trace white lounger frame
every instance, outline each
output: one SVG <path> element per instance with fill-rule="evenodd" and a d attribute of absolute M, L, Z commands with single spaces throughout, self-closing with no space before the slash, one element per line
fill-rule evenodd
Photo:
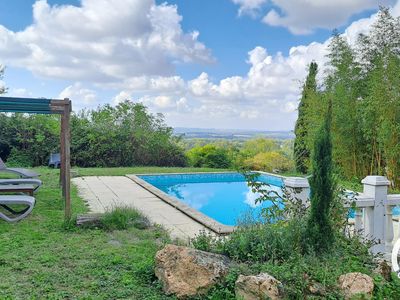
<path fill-rule="evenodd" d="M 0 218 L 8 222 L 15 222 L 19 221 L 29 215 L 33 209 L 35 204 L 35 198 L 30 196 L 20 195 L 1 195 L 0 198 L 0 206 L 1 206 L 10 212 L 12 216 L 9 216 L 1 212 L 0 213 Z M 27 208 L 26 208 L 21 211 L 16 211 L 9 207 L 9 205 L 27 205 Z"/>

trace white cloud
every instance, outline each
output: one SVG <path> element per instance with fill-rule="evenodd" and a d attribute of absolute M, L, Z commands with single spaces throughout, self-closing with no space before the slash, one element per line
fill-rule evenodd
<path fill-rule="evenodd" d="M 213 82 L 208 74 L 204 72 L 194 79 L 187 81 L 178 76 L 166 77 L 148 77 L 144 76 L 127 80 L 121 84 L 123 91 L 114 98 L 114 103 L 130 98 L 134 95 L 145 94 L 133 98 L 149 107 L 151 111 L 164 113 L 170 124 L 174 126 L 185 126 L 218 127 L 223 123 L 227 127 L 240 127 L 245 123 L 245 127 L 252 128 L 287 129 L 292 128 L 296 117 L 296 110 L 300 92 L 301 82 L 305 77 L 309 63 L 315 59 L 322 68 L 326 60 L 325 56 L 328 40 L 324 43 L 312 43 L 306 46 L 291 47 L 288 57 L 282 54 L 270 55 L 264 47 L 256 47 L 249 51 L 247 61 L 249 68 L 246 76 L 234 76 L 225 78 L 217 82 Z"/>
<path fill-rule="evenodd" d="M 296 111 L 298 104 L 297 102 L 293 101 L 288 101 L 290 102 L 286 102 L 282 109 L 283 112 L 287 113 L 291 113 L 295 111 Z"/>
<path fill-rule="evenodd" d="M 74 107 L 74 109 L 78 109 L 86 107 L 93 107 L 97 105 L 98 103 L 98 99 L 97 95 L 95 91 L 84 87 L 81 83 L 78 82 L 65 88 L 58 96 L 59 99 L 70 98 L 68 99 L 73 99 Z M 77 108 L 76 106 L 75 104 L 77 104 Z"/>
<path fill-rule="evenodd" d="M 240 112 L 240 118 L 245 119 L 257 119 L 259 118 L 261 114 L 260 111 L 254 109 L 252 110 L 247 110 Z"/>
<path fill-rule="evenodd" d="M 126 91 L 122 91 L 114 97 L 112 102 L 115 106 L 116 105 L 126 100 L 132 100 L 132 93 Z"/>
<path fill-rule="evenodd" d="M 270 10 L 263 19 L 263 22 L 272 26 L 280 26 L 288 28 L 293 34 L 308 34 L 313 32 L 315 28 L 333 29 L 345 24 L 352 15 L 370 9 L 376 9 L 381 4 L 391 4 L 395 1 L 389 0 L 354 0 L 350 1 L 346 0 L 327 1 L 315 0 L 300 0 L 296 1 L 284 0 L 273 0 L 274 5 L 278 6 L 282 13 L 278 13 L 275 9 Z"/>
<path fill-rule="evenodd" d="M 172 92 L 183 89 L 185 84 L 183 79 L 178 76 L 173 76 L 171 77 L 162 77 L 154 78 L 150 79 L 150 87 L 152 90 L 165 91 L 163 92 L 168 91 Z"/>
<path fill-rule="evenodd" d="M 114 93 L 113 104 L 129 99 L 143 103 L 149 107 L 152 112 L 161 112 L 165 114 L 169 124 L 173 126 L 249 128 L 276 130 L 293 128 L 301 84 L 305 77 L 309 63 L 314 59 L 320 66 L 320 78 L 323 74 L 329 40 L 321 43 L 315 42 L 309 44 L 292 47 L 287 55 L 280 53 L 272 55 L 264 47 L 258 46 L 248 52 L 248 58 L 243 58 L 248 64 L 247 74 L 240 76 L 233 75 L 217 81 L 204 71 L 196 77 L 188 80 L 174 74 L 163 75 L 163 71 L 170 69 L 159 61 L 166 61 L 168 67 L 173 66 L 172 60 L 186 61 L 190 60 L 203 61 L 209 59 L 208 50 L 198 44 L 196 33 L 190 34 L 181 33 L 180 24 L 180 17 L 176 12 L 176 7 L 167 5 L 157 6 L 150 0 L 140 1 L 138 5 L 148 11 L 147 15 L 141 14 L 134 21 L 127 16 L 135 16 L 136 10 L 122 13 L 120 22 L 114 22 L 112 17 L 106 16 L 104 22 L 109 25 L 103 31 L 97 27 L 100 8 L 111 1 L 97 1 L 98 7 L 93 5 L 93 0 L 85 0 L 79 8 L 69 6 L 49 7 L 45 1 L 36 2 L 41 8 L 36 8 L 35 24 L 20 33 L 7 32 L 6 38 L 0 35 L 0 56 L 5 44 L 21 43 L 20 53 L 30 52 L 28 56 L 19 54 L 12 57 L 15 64 L 25 62 L 27 67 L 41 74 L 49 73 L 72 74 L 72 70 L 76 70 L 74 82 L 60 93 L 59 98 L 69 97 L 73 100 L 74 108 L 93 107 L 99 104 L 98 96 L 101 89 Z M 367 32 L 375 16 L 359 20 L 351 24 L 344 33 L 349 42 L 354 43 L 358 34 Z M 79 35 L 79 26 L 73 22 L 66 22 L 79 12 L 92 22 L 82 22 L 82 29 Z M 58 45 L 55 33 L 65 33 L 66 44 Z M 132 46 L 129 51 L 123 47 L 119 50 L 117 40 L 124 40 L 128 36 L 124 43 Z M 135 69 L 129 60 L 120 58 L 130 56 L 134 62 L 141 65 L 142 69 Z M 78 79 L 82 76 L 88 78 L 91 85 L 87 87 Z M 135 3 L 139 0 L 115 0 L 116 5 L 123 3 Z M 394 15 L 400 15 L 400 3 L 392 9 Z M 78 59 L 86 63 L 73 67 L 75 60 L 66 57 Z M 151 13 L 156 14 L 161 20 L 151 20 Z M 157 10 L 163 10 L 164 19 L 158 15 Z M 171 37 L 166 40 L 160 36 L 161 33 Z M 83 42 L 82 37 L 89 39 L 87 45 Z M 153 67 L 157 69 L 156 75 L 151 71 Z M 110 80 L 103 82 L 108 76 L 112 76 Z M 45 39 L 47 33 L 50 39 Z M 133 58 L 139 55 L 137 61 Z"/>
<path fill-rule="evenodd" d="M 186 97 L 176 97 L 164 95 L 156 96 L 147 95 L 139 98 L 138 102 L 140 102 L 147 106 L 152 110 L 157 112 L 161 111 L 165 113 L 177 112 L 179 113 L 186 112 L 184 113 L 191 111 L 187 101 Z"/>
<path fill-rule="evenodd" d="M 261 202 L 257 202 L 257 200 L 261 198 L 263 196 L 259 193 L 253 193 L 252 189 L 249 186 L 248 191 L 247 191 L 242 194 L 246 196 L 245 197 L 244 203 L 245 203 L 251 207 L 251 208 L 255 208 L 261 205 Z"/>
<path fill-rule="evenodd" d="M 185 97 L 181 97 L 177 102 L 176 100 L 176 105 L 177 109 L 179 112 L 183 112 L 185 113 L 190 112 L 190 107 L 186 98 Z"/>
<path fill-rule="evenodd" d="M 267 2 L 274 7 L 268 11 L 262 20 L 266 24 L 273 26 L 279 26 L 287 28 L 291 32 L 295 34 L 309 34 L 318 28 L 328 29 L 332 30 L 345 24 L 352 15 L 371 9 L 377 9 L 379 5 L 392 5 L 397 1 L 393 0 L 338 0 L 334 1 L 318 0 L 271 0 Z M 260 11 L 267 1 L 259 0 L 232 0 L 234 3 L 239 5 L 239 15 L 248 12 Z"/>
<path fill-rule="evenodd" d="M 14 88 L 10 90 L 9 90 L 7 94 L 11 97 L 32 97 L 32 93 L 28 90 L 24 88 Z M 0 85 L 1 87 L 1 83 Z"/>
<path fill-rule="evenodd" d="M 286 101 L 291 101 L 298 96 L 300 86 L 299 82 L 304 79 L 309 63 L 314 60 L 318 61 L 322 66 L 326 60 L 325 56 L 327 43 L 322 44 L 318 43 L 313 43 L 307 46 L 300 46 L 291 48 L 289 56 L 285 57 L 280 53 L 274 56 L 268 54 L 265 48 L 259 47 L 255 48 L 248 53 L 248 62 L 250 66 L 247 76 L 243 77 L 237 76 L 227 78 L 222 80 L 216 84 L 211 82 L 207 74 L 203 73 L 198 77 L 188 82 L 188 88 L 192 95 L 204 102 L 226 102 L 231 104 L 238 103 L 242 105 L 259 105 L 264 103 L 273 104 L 278 102 L 285 106 Z"/>
<path fill-rule="evenodd" d="M 266 1 L 268 0 L 232 0 L 234 4 L 240 5 L 239 6 L 238 15 L 240 16 L 246 14 L 248 14 L 252 16 L 255 16 L 262 6 L 263 5 L 268 2 Z"/>
<path fill-rule="evenodd" d="M 179 62 L 191 62 L 210 63 L 213 59 L 209 50 L 198 39 L 199 32 L 183 32 L 180 24 L 182 17 L 178 14 L 176 6 L 165 4 L 157 5 L 154 0 L 82 0 L 81 6 L 64 5 L 60 6 L 50 6 L 46 0 L 37 0 L 33 6 L 34 23 L 21 32 L 14 32 L 0 25 L 0 55 L 7 64 L 24 67 L 36 74 L 44 77 L 77 80 L 87 80 L 93 82 L 118 81 L 128 77 L 164 75 L 174 74 L 174 63 Z"/>
<path fill-rule="evenodd" d="M 186 81 L 176 76 L 171 77 L 137 78 L 131 80 L 129 92 L 134 93 L 139 90 L 146 95 L 140 99 L 154 111 L 160 111 L 165 113 L 168 121 L 175 126 L 182 126 L 219 127 L 224 123 L 224 127 L 240 127 L 278 129 L 292 129 L 297 115 L 296 111 L 302 83 L 307 73 L 308 66 L 314 59 L 319 65 L 319 79 L 323 78 L 329 39 L 322 43 L 314 42 L 307 45 L 301 45 L 291 48 L 286 56 L 281 53 L 274 55 L 269 54 L 267 49 L 259 46 L 249 51 L 247 61 L 249 68 L 246 76 L 231 76 L 216 82 L 208 74 L 204 72 L 194 79 Z M 372 22 L 376 19 L 376 14 L 352 23 L 345 31 L 343 35 L 349 42 L 354 44 L 359 33 L 367 33 Z M 400 4 L 391 10 L 395 16 Z M 179 109 L 180 100 L 185 109 Z"/>

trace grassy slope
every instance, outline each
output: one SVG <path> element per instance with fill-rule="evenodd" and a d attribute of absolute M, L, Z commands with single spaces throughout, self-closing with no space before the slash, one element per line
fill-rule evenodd
<path fill-rule="evenodd" d="M 16 224 L 9 224 L 0 220 L 0 299 L 41 299 L 45 298 L 58 299 L 66 298 L 93 299 L 170 299 L 162 294 L 159 285 L 151 283 L 152 265 L 155 253 L 168 239 L 163 231 L 156 228 L 141 230 L 133 228 L 123 231 L 105 232 L 101 230 L 66 229 L 63 225 L 63 205 L 58 184 L 58 171 L 45 168 L 39 168 L 44 185 L 36 196 L 37 204 L 32 214 L 26 219 Z M 79 169 L 79 175 L 123 175 L 129 173 L 189 172 L 194 171 L 213 171 L 209 169 L 165 168 L 140 168 Z M 83 202 L 77 195 L 77 191 L 73 187 L 72 196 L 74 213 L 86 212 L 86 208 Z"/>

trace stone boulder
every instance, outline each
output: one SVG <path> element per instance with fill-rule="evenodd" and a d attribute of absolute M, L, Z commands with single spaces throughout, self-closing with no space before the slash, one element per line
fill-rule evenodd
<path fill-rule="evenodd" d="M 313 295 L 322 296 L 323 296 L 327 293 L 326 292 L 325 286 L 318 282 L 313 281 L 309 283 L 307 287 L 309 293 Z"/>
<path fill-rule="evenodd" d="M 340 276 L 338 281 L 340 289 L 342 290 L 344 294 L 346 299 L 350 299 L 356 295 L 363 295 L 371 298 L 373 292 L 374 286 L 373 279 L 369 276 L 365 274 L 357 272 L 353 273 L 348 273 Z"/>
<path fill-rule="evenodd" d="M 281 282 L 276 279 L 272 276 L 266 273 L 262 273 L 255 276 L 249 276 L 239 275 L 239 276 L 235 284 L 235 293 L 237 298 L 245 300 L 254 300 L 269 299 L 276 300 L 283 299 L 282 286 Z"/>
<path fill-rule="evenodd" d="M 230 264 L 229 258 L 225 256 L 206 252 L 186 247 L 173 245 L 168 245 L 157 253 L 155 259 L 155 274 L 162 283 L 165 294 L 174 294 L 180 299 L 200 294 L 206 293 L 209 289 L 223 278 L 228 272 Z"/>
<path fill-rule="evenodd" d="M 384 280 L 390 281 L 391 279 L 392 268 L 391 267 L 385 260 L 381 260 L 377 262 L 377 266 L 374 271 L 378 274 L 379 274 L 386 279 Z"/>

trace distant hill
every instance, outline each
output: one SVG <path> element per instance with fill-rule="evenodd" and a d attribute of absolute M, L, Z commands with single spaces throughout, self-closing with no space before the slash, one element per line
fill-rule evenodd
<path fill-rule="evenodd" d="M 236 139 L 249 139 L 254 137 L 259 136 L 276 139 L 293 139 L 295 136 L 292 131 L 265 131 L 233 129 L 217 129 L 209 128 L 211 129 L 199 128 L 190 128 L 178 127 L 173 129 L 176 135 L 183 135 L 183 138 L 188 139 L 197 138 L 208 139 L 227 139 L 231 140 Z"/>

